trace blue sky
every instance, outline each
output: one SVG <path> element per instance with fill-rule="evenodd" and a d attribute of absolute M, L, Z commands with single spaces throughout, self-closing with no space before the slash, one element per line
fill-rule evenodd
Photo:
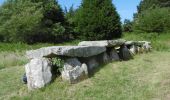
<path fill-rule="evenodd" d="M 128 19 L 132 20 L 133 19 L 133 15 L 136 11 L 137 10 L 137 6 L 140 2 L 142 0 L 112 0 L 113 4 L 116 6 L 117 10 L 120 15 L 122 23 L 124 20 L 124 19 Z M 76 9 L 79 5 L 80 7 L 81 1 L 81 0 L 58 0 L 62 7 L 66 7 L 68 8 L 73 4 Z"/>
<path fill-rule="evenodd" d="M 128 19 L 132 20 L 133 18 L 133 13 L 135 13 L 137 9 L 136 7 L 139 3 L 141 0 L 112 0 L 114 5 L 116 6 L 117 10 L 120 15 L 122 23 L 124 20 L 124 19 Z M 58 0 L 60 5 L 64 8 L 66 8 L 64 7 L 70 8 L 72 4 L 73 4 L 76 9 L 79 5 L 80 7 L 81 1 L 82 0 Z M 0 4 L 1 4 L 6 0 L 0 0 Z"/>

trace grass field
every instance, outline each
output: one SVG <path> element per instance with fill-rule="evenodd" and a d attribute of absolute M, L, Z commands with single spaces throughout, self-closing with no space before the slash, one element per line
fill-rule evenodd
<path fill-rule="evenodd" d="M 61 100 L 65 99 L 84 100 L 170 100 L 170 36 L 166 34 L 154 37 L 150 37 L 149 35 L 135 35 L 132 33 L 127 34 L 123 37 L 128 40 L 147 40 L 152 41 L 153 49 L 152 53 L 136 55 L 133 60 L 120 62 L 113 62 L 106 65 L 100 66 L 90 78 L 81 82 L 77 84 L 69 84 L 62 82 L 61 77 L 56 78 L 56 80 L 48 86 L 42 89 L 34 91 L 28 91 L 26 85 L 22 84 L 21 78 L 24 72 L 24 64 L 28 61 L 24 56 L 25 50 L 33 48 L 38 48 L 44 46 L 55 45 L 53 44 L 45 44 L 30 46 L 26 45 L 25 47 L 21 46 L 22 50 L 16 49 L 22 44 L 18 44 L 18 47 L 7 44 L 0 44 L 0 47 L 3 47 L 0 52 L 0 100 Z M 77 41 L 72 43 L 67 43 L 68 44 L 77 44 Z M 10 45 L 8 47 L 4 45 Z"/>

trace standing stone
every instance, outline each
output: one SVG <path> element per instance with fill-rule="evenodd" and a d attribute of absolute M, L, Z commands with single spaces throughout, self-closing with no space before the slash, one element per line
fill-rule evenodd
<path fill-rule="evenodd" d="M 47 84 L 50 83 L 50 82 L 52 78 L 51 67 L 51 63 L 48 59 L 44 58 L 35 58 L 37 59 L 32 59 L 25 67 L 27 79 L 27 83 L 28 87 L 30 90 L 38 88 L 42 88 L 43 87 Z"/>
<path fill-rule="evenodd" d="M 71 59 L 67 59 L 64 65 L 64 68 L 62 72 L 62 79 L 69 82 L 70 83 L 76 83 L 84 79 L 88 78 L 88 76 L 87 65 L 85 64 L 81 64 L 81 62 L 76 58 L 69 58 Z"/>
<path fill-rule="evenodd" d="M 132 45 L 132 47 L 131 45 L 129 50 L 133 56 L 134 55 L 137 53 L 137 47 L 135 45 Z"/>
<path fill-rule="evenodd" d="M 96 57 L 97 61 L 101 64 L 110 62 L 110 58 L 109 55 L 105 52 L 97 56 Z"/>
<path fill-rule="evenodd" d="M 109 52 L 109 56 L 111 61 L 119 61 L 120 59 L 118 54 L 116 50 L 114 48 L 110 50 L 112 51 Z"/>
<path fill-rule="evenodd" d="M 89 72 L 90 71 L 99 66 L 99 64 L 96 58 L 97 57 L 91 57 L 86 59 L 87 61 L 87 63 L 86 63 L 88 67 Z"/>
<path fill-rule="evenodd" d="M 151 45 L 151 43 L 149 42 L 145 42 L 143 45 L 144 51 L 146 52 L 150 52 L 152 48 Z"/>
<path fill-rule="evenodd" d="M 121 59 L 127 61 L 125 60 L 129 60 L 133 58 L 132 54 L 130 52 L 126 46 L 124 45 L 123 44 L 120 48 L 119 55 Z"/>

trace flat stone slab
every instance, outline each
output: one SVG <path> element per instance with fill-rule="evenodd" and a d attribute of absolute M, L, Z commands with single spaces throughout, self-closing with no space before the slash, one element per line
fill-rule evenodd
<path fill-rule="evenodd" d="M 97 55 L 106 51 L 106 48 L 105 47 L 95 46 L 53 46 L 51 47 L 45 47 L 35 50 L 31 50 L 26 52 L 26 56 L 30 59 L 35 58 L 50 57 L 58 56 L 62 56 L 77 57 L 88 57 L 92 56 Z"/>
<path fill-rule="evenodd" d="M 123 39 L 119 39 L 117 40 L 109 40 L 95 41 L 83 41 L 78 44 L 80 46 L 99 46 L 110 47 L 119 46 L 125 43 L 127 41 Z"/>
<path fill-rule="evenodd" d="M 145 41 L 127 41 L 126 40 L 125 45 L 132 45 L 141 46 L 146 43 L 151 44 L 151 42 Z"/>

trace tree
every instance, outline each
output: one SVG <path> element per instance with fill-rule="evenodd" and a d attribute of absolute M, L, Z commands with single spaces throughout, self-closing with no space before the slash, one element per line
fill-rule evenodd
<path fill-rule="evenodd" d="M 142 0 L 138 6 L 137 5 L 138 13 L 140 13 L 144 11 L 149 9 L 153 9 L 157 7 L 161 7 L 159 8 L 166 7 L 170 7 L 170 1 L 168 0 Z"/>
<path fill-rule="evenodd" d="M 75 35 L 77 35 L 75 31 L 75 25 L 76 27 L 75 22 L 75 15 L 77 11 L 76 8 L 75 10 L 73 4 L 68 10 L 67 12 L 67 7 L 65 11 L 65 16 L 68 23 L 68 25 L 67 25 L 69 29 L 69 33 L 71 34 L 73 38 L 77 38 L 77 36 Z"/>
<path fill-rule="evenodd" d="M 161 32 L 165 32 L 170 30 L 169 24 L 168 24 L 170 20 L 169 21 L 170 15 L 170 1 L 168 0 L 142 0 L 139 5 L 138 7 L 137 5 L 138 11 L 135 15 L 134 18 L 134 22 L 133 27 L 134 25 L 134 30 L 136 30 L 144 32 L 148 32 L 148 33 L 152 32 L 156 32 L 160 33 Z"/>
<path fill-rule="evenodd" d="M 132 32 L 132 25 L 133 25 L 132 21 L 131 21 L 127 19 L 125 19 L 124 22 L 123 27 L 123 31 L 126 32 Z"/>
<path fill-rule="evenodd" d="M 54 0 L 8 0 L 1 6 L 0 7 L 0 16 L 0 41 L 9 42 L 24 42 L 28 43 L 43 42 L 56 42 L 66 40 L 68 34 L 66 34 L 67 26 L 63 11 L 62 10 L 59 4 Z"/>
<path fill-rule="evenodd" d="M 8 42 L 17 41 L 26 42 L 27 38 L 28 38 L 27 36 L 32 34 L 32 32 L 35 28 L 35 27 L 39 25 L 40 22 L 43 15 L 41 14 L 42 10 L 40 6 L 40 3 L 35 4 L 28 1 L 17 1 L 17 0 L 12 1 L 8 0 L 0 9 L 1 9 L 0 15 L 0 33 L 3 37 L 3 39 L 2 41 Z M 37 9 L 38 8 L 40 9 Z"/>
<path fill-rule="evenodd" d="M 154 9 L 148 10 L 139 15 L 134 25 L 135 30 L 139 30 L 139 31 L 151 33 L 151 32 L 155 32 L 159 33 L 163 32 L 170 31 L 170 24 L 169 26 L 170 20 L 170 9 L 164 8 L 156 8 Z"/>
<path fill-rule="evenodd" d="M 79 34 L 78 35 L 82 38 L 80 39 L 91 40 L 95 40 L 110 39 L 117 38 L 121 37 L 121 33 L 122 33 L 121 29 L 121 25 L 120 18 L 117 12 L 116 13 L 116 9 L 112 3 L 112 0 L 83 0 L 81 5 L 76 14 L 75 19 L 76 26 L 76 30 Z"/>

